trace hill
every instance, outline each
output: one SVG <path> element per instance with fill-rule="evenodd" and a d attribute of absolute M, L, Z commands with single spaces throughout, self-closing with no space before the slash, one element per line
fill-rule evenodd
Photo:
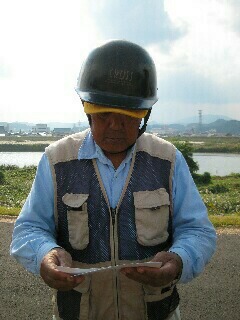
<path fill-rule="evenodd" d="M 233 120 L 232 118 L 222 115 L 206 114 L 208 115 L 203 114 L 202 117 L 202 123 L 205 124 L 209 124 L 214 122 L 220 119 L 227 120 Z M 190 117 L 184 118 L 179 120 L 178 123 L 183 124 L 199 123 L 199 117 L 197 116 L 193 116 L 195 117 Z"/>
<path fill-rule="evenodd" d="M 236 120 L 231 120 L 227 121 L 222 119 L 218 119 L 218 120 L 212 123 L 203 126 L 207 131 L 212 130 L 216 130 L 216 132 L 220 132 L 226 134 L 231 134 L 236 135 L 240 134 L 240 121 Z"/>
<path fill-rule="evenodd" d="M 164 125 L 159 123 L 157 124 L 149 124 L 147 128 L 148 128 L 148 131 L 154 131 L 164 133 L 169 133 L 173 134 L 184 133 L 196 134 L 201 133 L 207 133 L 205 132 L 211 133 L 234 135 L 240 135 L 240 121 L 236 120 L 226 120 L 220 119 L 208 124 L 202 124 L 200 128 L 199 123 L 191 123 L 186 125 L 180 124 L 170 124 L 168 125 L 164 124 Z"/>

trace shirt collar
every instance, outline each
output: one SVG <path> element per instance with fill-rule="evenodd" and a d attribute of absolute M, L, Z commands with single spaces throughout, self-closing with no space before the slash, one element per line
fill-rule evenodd
<path fill-rule="evenodd" d="M 78 156 L 78 160 L 87 159 L 97 159 L 104 164 L 107 164 L 112 166 L 112 162 L 106 157 L 101 148 L 97 145 L 92 136 L 91 131 L 89 131 L 89 132 L 84 139 L 83 143 L 79 149 Z M 134 146 L 129 149 L 127 153 L 126 157 L 123 162 L 123 164 L 129 162 L 132 158 L 136 143 Z"/>

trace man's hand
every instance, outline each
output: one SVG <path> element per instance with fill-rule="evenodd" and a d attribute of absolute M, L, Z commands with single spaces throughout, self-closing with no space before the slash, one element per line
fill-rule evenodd
<path fill-rule="evenodd" d="M 141 267 L 128 268 L 124 268 L 120 271 L 123 273 L 129 278 L 136 281 L 146 285 L 149 285 L 154 287 L 158 287 L 167 285 L 177 278 L 181 274 L 182 268 L 182 261 L 180 257 L 176 254 L 171 252 L 159 252 L 150 262 L 161 262 L 163 263 L 161 268 Z"/>
<path fill-rule="evenodd" d="M 55 248 L 46 254 L 42 260 L 40 270 L 40 274 L 45 283 L 52 288 L 57 289 L 63 291 L 67 291 L 72 289 L 85 280 L 84 276 L 73 276 L 69 274 L 60 271 L 55 268 L 59 266 L 71 267 L 72 263 L 72 258 L 68 252 L 61 248 Z"/>

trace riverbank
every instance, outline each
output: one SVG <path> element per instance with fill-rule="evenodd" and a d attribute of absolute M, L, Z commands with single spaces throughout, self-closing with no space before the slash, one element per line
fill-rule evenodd
<path fill-rule="evenodd" d="M 240 137 L 236 137 L 226 136 L 221 137 L 189 136 L 179 136 L 177 137 L 164 137 L 164 139 L 173 143 L 182 141 L 186 141 L 191 144 L 193 148 L 193 152 L 204 153 L 233 153 L 240 154 Z M 60 139 L 62 137 L 55 137 L 49 136 L 45 137 L 37 136 L 32 137 L 24 136 L 22 137 L 12 136 L 10 137 L 0 137 L 0 152 L 44 152 L 45 148 L 51 143 Z"/>

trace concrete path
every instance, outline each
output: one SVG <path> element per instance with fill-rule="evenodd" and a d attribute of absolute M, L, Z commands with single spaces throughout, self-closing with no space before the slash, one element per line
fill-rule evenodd
<path fill-rule="evenodd" d="M 180 307 L 182 316 L 182 320 L 240 320 L 240 230 L 228 229 L 227 232 L 219 230 L 218 247 L 216 254 L 202 275 L 190 283 L 185 285 L 179 285 L 179 290 L 181 298 Z M 41 279 L 27 272 L 11 258 L 9 256 L 9 248 L 13 226 L 12 222 L 7 221 L 5 222 L 0 222 L 0 305 L 0 319 L 9 320 L 48 320 L 52 319 L 51 304 L 51 289 L 46 286 Z"/>

